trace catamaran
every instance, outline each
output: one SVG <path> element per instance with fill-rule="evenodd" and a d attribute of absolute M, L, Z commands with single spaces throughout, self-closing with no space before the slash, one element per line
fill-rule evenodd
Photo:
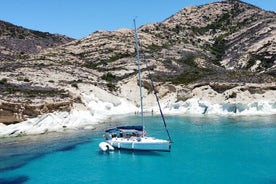
<path fill-rule="evenodd" d="M 158 151 L 170 151 L 171 147 L 171 138 L 168 130 L 166 124 L 164 116 L 161 109 L 157 94 L 153 85 L 152 78 L 150 77 L 152 83 L 153 91 L 157 101 L 162 119 L 168 136 L 168 140 L 160 139 L 152 137 L 146 136 L 143 108 L 142 85 L 141 77 L 140 64 L 139 47 L 138 36 L 135 18 L 134 21 L 135 36 L 136 48 L 136 55 L 138 62 L 138 74 L 140 94 L 140 103 L 141 117 L 142 125 L 136 126 L 121 126 L 109 129 L 105 131 L 105 142 L 100 142 L 99 146 L 103 151 L 107 151 L 114 150 L 114 148 L 121 149 L 137 150 Z"/>

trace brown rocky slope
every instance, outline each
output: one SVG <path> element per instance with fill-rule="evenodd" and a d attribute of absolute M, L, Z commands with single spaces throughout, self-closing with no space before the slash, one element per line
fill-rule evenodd
<path fill-rule="evenodd" d="M 55 34 L 51 34 L 47 32 L 44 32 L 27 29 L 19 26 L 14 25 L 10 23 L 0 20 L 0 61 L 11 60 L 23 58 L 29 58 L 30 54 L 35 54 L 46 48 L 56 47 L 56 46 L 64 44 L 73 40 L 75 40 L 66 36 Z"/>

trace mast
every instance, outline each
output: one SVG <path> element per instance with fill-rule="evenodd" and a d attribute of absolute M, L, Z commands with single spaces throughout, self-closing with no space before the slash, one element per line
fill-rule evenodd
<path fill-rule="evenodd" d="M 133 19 L 134 23 L 135 34 L 136 50 L 136 55 L 138 62 L 138 78 L 139 82 L 140 96 L 140 102 L 141 114 L 141 118 L 143 129 L 143 135 L 142 135 L 144 138 L 145 132 L 144 117 L 143 108 L 143 104 L 142 87 L 141 75 L 140 66 L 140 61 L 139 50 L 138 35 L 136 25 L 136 21 L 137 20 Z"/>

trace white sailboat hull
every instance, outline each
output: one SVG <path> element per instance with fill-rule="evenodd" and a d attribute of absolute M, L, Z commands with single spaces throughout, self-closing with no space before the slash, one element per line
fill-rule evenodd
<path fill-rule="evenodd" d="M 106 141 L 115 148 L 120 149 L 138 150 L 157 151 L 170 151 L 170 142 L 166 140 L 152 138 L 152 137 L 138 137 L 133 138 L 113 138 L 109 140 Z"/>

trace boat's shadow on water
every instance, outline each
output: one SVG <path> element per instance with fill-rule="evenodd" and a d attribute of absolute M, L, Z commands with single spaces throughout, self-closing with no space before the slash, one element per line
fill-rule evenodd
<path fill-rule="evenodd" d="M 99 150 L 98 153 L 98 155 L 112 155 L 116 154 L 123 155 L 129 155 L 146 156 L 163 156 L 162 152 L 163 153 L 167 153 L 166 152 L 150 151 L 146 150 L 148 151 L 138 150 L 128 150 L 116 149 L 113 151 L 103 151 Z"/>
<path fill-rule="evenodd" d="M 22 184 L 28 181 L 29 179 L 29 177 L 27 176 L 16 176 L 18 177 L 8 178 L 0 178 L 0 183 L 3 184 Z"/>

